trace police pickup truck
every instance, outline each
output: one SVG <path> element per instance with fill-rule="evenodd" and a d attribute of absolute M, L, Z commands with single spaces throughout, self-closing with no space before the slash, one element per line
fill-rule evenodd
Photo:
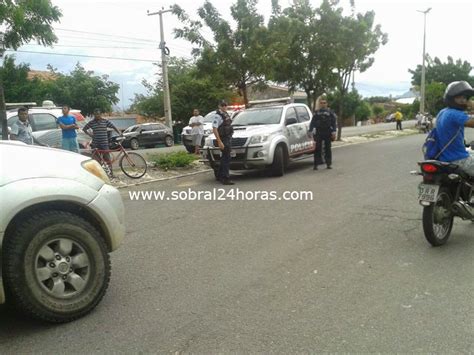
<path fill-rule="evenodd" d="M 311 117 L 311 110 L 304 104 L 292 103 L 252 108 L 243 111 L 234 117 L 232 124 L 234 131 L 231 143 L 232 148 L 230 168 L 234 170 L 261 168 L 267 168 L 273 176 L 282 176 L 289 162 L 302 157 L 306 154 L 313 154 L 315 147 L 314 139 L 308 135 L 308 131 Z M 201 151 L 203 161 L 213 168 L 215 173 L 218 168 L 221 156 L 221 152 L 217 146 L 215 137 L 213 134 L 206 138 L 205 143 Z"/>

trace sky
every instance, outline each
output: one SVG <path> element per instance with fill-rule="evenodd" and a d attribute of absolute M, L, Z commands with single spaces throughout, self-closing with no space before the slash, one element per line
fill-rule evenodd
<path fill-rule="evenodd" d="M 30 44 L 20 47 L 16 54 L 17 62 L 29 63 L 32 69 L 44 71 L 49 63 L 63 73 L 71 72 L 77 62 L 98 75 L 106 75 L 121 86 L 119 108 L 128 108 L 135 93 L 147 93 L 141 82 L 145 79 L 151 81 L 156 80 L 157 68 L 152 62 L 161 60 L 159 45 L 159 16 L 148 16 L 147 11 L 154 12 L 178 3 L 191 17 L 197 18 L 197 10 L 205 0 L 158 1 L 154 0 L 50 0 L 64 13 L 59 23 L 52 24 L 59 41 L 53 48 Z M 407 69 L 414 69 L 422 60 L 423 32 L 423 14 L 416 11 L 432 8 L 426 17 L 426 53 L 433 57 L 439 57 L 444 63 L 449 55 L 455 59 L 460 58 L 474 64 L 474 0 L 428 0 L 355 0 L 356 12 L 375 11 L 375 24 L 380 24 L 383 32 L 388 33 L 388 43 L 377 51 L 374 64 L 365 73 L 356 73 L 355 78 L 356 87 L 363 96 L 396 96 L 404 93 L 410 89 L 411 76 Z M 163 14 L 165 42 L 172 56 L 191 58 L 191 45 L 186 41 L 174 38 L 173 30 L 181 25 L 172 13 Z M 233 0 L 210 0 L 225 18 L 231 20 L 230 10 Z M 267 22 L 271 12 L 271 0 L 258 0 L 258 9 Z M 100 58 L 79 57 L 78 55 L 103 57 L 126 58 L 130 60 L 115 60 Z M 350 0 L 340 0 L 340 4 L 349 14 Z M 283 8 L 291 5 L 291 0 L 279 0 Z M 321 0 L 311 0 L 312 6 L 320 6 Z M 211 39 L 211 31 L 207 29 L 203 32 Z"/>

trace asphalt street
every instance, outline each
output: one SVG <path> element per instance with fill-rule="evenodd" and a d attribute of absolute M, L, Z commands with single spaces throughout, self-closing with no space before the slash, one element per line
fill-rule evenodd
<path fill-rule="evenodd" d="M 311 159 L 299 161 L 282 178 L 270 178 L 259 172 L 240 173 L 234 176 L 235 187 L 216 185 L 210 173 L 145 185 L 122 191 L 127 211 L 127 237 L 121 249 L 112 254 L 113 277 L 107 294 L 100 305 L 87 317 L 66 325 L 48 325 L 22 318 L 6 307 L 0 308 L 0 353 L 42 352 L 47 353 L 136 352 L 181 353 L 298 353 L 333 352 L 474 353 L 474 223 L 456 220 L 450 242 L 441 248 L 433 248 L 424 239 L 421 223 L 421 208 L 417 202 L 417 185 L 421 179 L 409 174 L 421 157 L 422 134 L 340 147 L 334 150 L 333 170 L 313 171 Z M 166 191 L 212 191 L 213 187 L 236 191 L 312 191 L 313 201 L 130 201 L 129 192 L 143 190 Z"/>

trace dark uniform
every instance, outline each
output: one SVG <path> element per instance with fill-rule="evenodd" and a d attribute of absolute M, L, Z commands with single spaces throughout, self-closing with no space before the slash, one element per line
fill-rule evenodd
<path fill-rule="evenodd" d="M 333 111 L 329 109 L 324 108 L 315 112 L 313 116 L 310 125 L 309 130 L 311 133 L 315 127 L 316 131 L 315 138 L 316 144 L 316 148 L 314 152 L 314 165 L 316 169 L 318 165 L 323 164 L 322 157 L 322 148 L 324 143 L 325 155 L 325 162 L 330 169 L 332 162 L 332 154 L 331 150 L 332 134 L 336 132 L 337 128 L 336 119 L 336 115 Z"/>
<path fill-rule="evenodd" d="M 230 179 L 230 175 L 229 170 L 230 170 L 231 152 L 231 141 L 233 133 L 232 121 L 228 113 L 223 111 L 217 110 L 215 114 L 219 115 L 222 120 L 217 128 L 219 135 L 221 140 L 224 145 L 224 149 L 222 152 L 219 169 L 217 175 L 218 179 L 223 182 Z"/>

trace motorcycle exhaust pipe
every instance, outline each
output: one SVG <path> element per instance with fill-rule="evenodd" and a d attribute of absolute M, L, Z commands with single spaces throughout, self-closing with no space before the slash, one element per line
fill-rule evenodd
<path fill-rule="evenodd" d="M 453 202 L 452 209 L 453 213 L 458 216 L 465 220 L 474 220 L 474 209 L 465 202 L 463 201 L 458 201 L 454 203 Z"/>

